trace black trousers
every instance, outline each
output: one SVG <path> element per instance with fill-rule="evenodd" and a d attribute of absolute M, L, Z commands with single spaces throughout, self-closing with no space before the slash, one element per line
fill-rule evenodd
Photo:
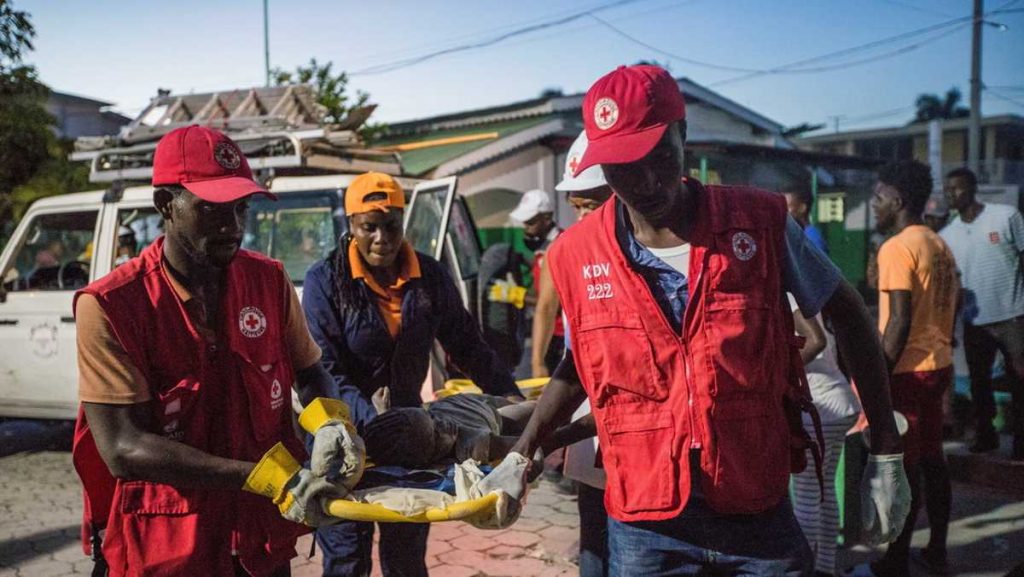
<path fill-rule="evenodd" d="M 979 430 L 992 427 L 992 420 L 996 415 L 996 408 L 992 386 L 992 368 L 997 350 L 1003 354 L 1012 397 L 1012 416 L 1015 444 L 1024 444 L 1024 369 L 1024 317 L 989 324 L 975 326 L 967 325 L 964 332 L 964 347 L 970 375 L 971 391 Z"/>

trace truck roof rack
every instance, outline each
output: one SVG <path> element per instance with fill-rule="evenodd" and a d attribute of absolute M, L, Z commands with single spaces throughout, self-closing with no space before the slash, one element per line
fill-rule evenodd
<path fill-rule="evenodd" d="M 160 138 L 174 129 L 193 124 L 205 125 L 225 132 L 238 144 L 254 171 L 282 174 L 316 174 L 373 170 L 396 175 L 402 174 L 398 153 L 367 148 L 360 140 L 356 131 L 372 113 L 375 105 L 355 109 L 341 124 L 323 124 L 324 108 L 316 102 L 313 88 L 306 84 L 197 94 L 172 95 L 162 90 L 139 115 L 115 136 L 83 137 L 76 140 L 71 160 L 90 161 L 90 181 L 100 183 L 119 181 L 145 181 L 151 179 L 153 153 Z"/>

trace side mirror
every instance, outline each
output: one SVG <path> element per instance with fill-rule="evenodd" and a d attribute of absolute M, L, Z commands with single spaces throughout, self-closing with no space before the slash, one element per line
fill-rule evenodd
<path fill-rule="evenodd" d="M 0 304 L 5 303 L 7 299 L 7 295 L 8 291 L 6 287 L 10 283 L 14 282 L 18 278 L 19 274 L 17 270 L 11 267 L 0 279 Z"/>

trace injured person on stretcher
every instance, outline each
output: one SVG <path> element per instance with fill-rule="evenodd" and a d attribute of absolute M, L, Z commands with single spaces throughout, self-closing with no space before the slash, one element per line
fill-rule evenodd
<path fill-rule="evenodd" d="M 536 401 L 512 402 L 503 397 L 483 394 L 461 394 L 449 396 L 427 404 L 422 408 L 390 408 L 388 388 L 378 389 L 372 399 L 379 416 L 367 424 L 363 433 L 368 459 L 377 466 L 398 466 L 413 469 L 435 466 L 453 461 L 459 463 L 472 459 L 479 463 L 491 463 L 504 458 L 525 427 L 536 406 Z M 545 452 L 595 435 L 592 418 L 585 418 L 557 430 L 549 446 L 544 447 Z"/>
<path fill-rule="evenodd" d="M 390 408 L 388 388 L 381 388 L 372 397 L 378 416 L 365 426 L 362 437 L 365 445 L 367 468 L 359 484 L 346 500 L 334 502 L 328 510 L 332 515 L 352 520 L 387 522 L 425 522 L 460 519 L 482 528 L 503 528 L 514 522 L 519 512 L 515 502 L 506 495 L 498 495 L 496 500 L 483 500 L 494 490 L 484 478 L 491 469 L 488 465 L 505 457 L 528 421 L 536 405 L 534 401 L 512 402 L 500 397 L 478 394 L 458 394 L 435 401 L 422 407 Z M 559 429 L 542 449 L 542 453 L 595 435 L 593 419 L 588 416 Z M 542 467 L 537 463 L 529 469 L 538 473 Z M 371 505 L 369 509 L 356 504 Z"/>

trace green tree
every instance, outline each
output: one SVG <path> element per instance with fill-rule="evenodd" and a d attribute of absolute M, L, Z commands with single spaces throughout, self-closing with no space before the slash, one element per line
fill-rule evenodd
<path fill-rule="evenodd" d="M 349 78 L 345 72 L 334 73 L 332 61 L 322 65 L 313 57 L 306 66 L 298 66 L 294 72 L 276 68 L 271 72 L 275 85 L 310 84 L 314 87 L 318 103 L 325 107 L 326 113 L 323 120 L 324 124 L 341 124 L 349 119 L 350 114 L 358 110 L 368 108 L 372 111 L 375 105 L 369 104 L 369 94 L 359 89 L 352 100 L 348 92 Z M 385 135 L 387 128 L 383 123 L 372 123 L 364 121 L 355 129 L 364 142 L 370 143 Z"/>
<path fill-rule="evenodd" d="M 13 222 L 13 205 L 11 193 L 17 186 L 30 180 L 50 156 L 50 148 L 55 138 L 49 128 L 54 119 L 46 112 L 45 103 L 50 90 L 39 81 L 34 67 L 23 63 L 24 54 L 33 49 L 32 41 L 35 31 L 26 12 L 15 10 L 10 0 L 0 0 L 0 222 Z"/>
<path fill-rule="evenodd" d="M 72 162 L 68 158 L 73 149 L 73 140 L 60 140 L 51 136 L 48 146 L 48 155 L 33 176 L 24 183 L 14 188 L 10 195 L 10 213 L 14 221 L 20 220 L 33 201 L 46 197 L 97 188 L 89 183 L 89 164 L 81 162 Z"/>
<path fill-rule="evenodd" d="M 969 109 L 960 105 L 962 95 L 958 88 L 952 87 L 946 93 L 943 98 L 936 94 L 920 94 L 915 101 L 916 111 L 914 122 L 923 122 L 940 119 L 950 119 L 966 117 L 970 114 Z"/>

